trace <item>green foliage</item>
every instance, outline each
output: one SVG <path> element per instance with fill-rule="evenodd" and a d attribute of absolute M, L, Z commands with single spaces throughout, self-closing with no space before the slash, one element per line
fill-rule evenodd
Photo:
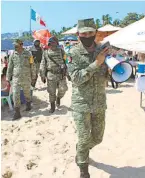
<path fill-rule="evenodd" d="M 115 26 L 119 26 L 121 21 L 122 20 L 116 19 L 113 21 L 113 25 Z"/>
<path fill-rule="evenodd" d="M 120 26 L 120 27 L 124 27 L 139 20 L 145 16 L 142 14 L 132 13 L 128 13 L 126 17 L 121 21 Z"/>
<path fill-rule="evenodd" d="M 108 14 L 102 16 L 103 26 L 108 24 L 112 24 L 112 17 Z"/>
<path fill-rule="evenodd" d="M 34 39 L 32 36 L 29 32 L 25 32 L 25 34 L 24 32 L 20 38 L 21 40 L 26 41 L 33 41 Z"/>
<path fill-rule="evenodd" d="M 95 23 L 96 21 L 96 25 L 97 29 L 101 27 L 101 24 L 100 19 L 96 19 Z"/>

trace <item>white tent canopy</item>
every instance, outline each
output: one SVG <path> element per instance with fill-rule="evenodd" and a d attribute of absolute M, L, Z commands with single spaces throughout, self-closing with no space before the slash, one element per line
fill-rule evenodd
<path fill-rule="evenodd" d="M 109 41 L 111 45 L 128 50 L 134 51 L 141 52 L 145 53 L 145 18 L 144 18 L 140 20 L 131 24 L 115 33 L 105 38 L 104 41 Z"/>
<path fill-rule="evenodd" d="M 108 31 L 117 31 L 121 29 L 120 27 L 116 27 L 112 25 L 108 24 L 109 25 L 105 25 L 105 26 L 98 29 L 98 31 L 106 32 L 106 31 L 110 32 Z M 77 27 L 73 27 L 73 28 L 67 31 L 62 33 L 62 34 L 67 35 L 72 34 L 76 34 L 77 32 Z"/>
<path fill-rule="evenodd" d="M 121 27 L 116 27 L 110 24 L 108 24 L 98 29 L 98 31 L 105 32 L 117 31 L 121 29 Z"/>
<path fill-rule="evenodd" d="M 73 28 L 67 31 L 62 33 L 63 35 L 76 34 L 77 32 L 77 27 L 73 27 Z"/>

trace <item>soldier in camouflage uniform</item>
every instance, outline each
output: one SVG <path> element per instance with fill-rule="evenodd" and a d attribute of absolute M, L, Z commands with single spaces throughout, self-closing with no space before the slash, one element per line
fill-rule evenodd
<path fill-rule="evenodd" d="M 59 65 L 66 67 L 64 59 L 65 54 L 63 50 L 62 49 L 58 47 L 58 41 L 56 37 L 51 37 L 49 40 L 48 44 L 50 48 L 50 49 L 44 51 L 42 58 L 42 60 L 40 66 L 40 75 L 43 82 L 45 83 L 45 77 L 47 77 L 47 90 L 49 94 L 49 100 L 51 104 L 51 108 L 49 112 L 52 113 L 55 111 L 55 100 L 58 107 L 60 104 L 60 100 L 65 94 L 68 89 L 66 80 L 66 76 L 65 74 L 63 75 L 60 71 Z M 58 92 L 56 97 L 56 90 L 58 87 Z"/>
<path fill-rule="evenodd" d="M 21 88 L 23 88 L 24 96 L 25 94 L 26 104 L 26 111 L 32 110 L 31 109 L 31 97 L 30 92 L 31 86 L 31 82 L 36 79 L 36 69 L 34 65 L 33 58 L 30 52 L 26 50 L 23 48 L 23 44 L 21 40 L 18 39 L 14 42 L 15 46 L 15 50 L 10 57 L 7 71 L 7 80 L 9 84 L 12 79 L 12 83 L 13 99 L 14 103 L 15 111 L 13 119 L 17 119 L 21 118 L 20 109 L 20 92 Z"/>
<path fill-rule="evenodd" d="M 37 77 L 33 84 L 31 85 L 34 87 L 35 87 L 37 80 L 40 67 L 40 65 L 42 57 L 42 52 L 43 54 L 42 48 L 40 46 L 40 41 L 39 40 L 35 40 L 34 42 L 34 46 L 31 47 L 30 50 L 32 54 L 34 59 L 34 63 L 36 67 L 36 77 Z"/>
<path fill-rule="evenodd" d="M 71 77 L 72 83 L 72 103 L 73 115 L 76 126 L 78 137 L 78 142 L 76 148 L 77 153 L 76 156 L 76 162 L 80 169 L 80 178 L 89 178 L 90 176 L 88 171 L 89 155 L 89 150 L 93 148 L 96 145 L 102 142 L 105 126 L 106 97 L 105 88 L 105 83 L 107 78 L 108 72 L 107 66 L 104 62 L 105 59 L 106 49 L 101 52 L 95 57 L 95 50 L 99 50 L 99 45 L 94 42 L 96 35 L 96 27 L 93 19 L 86 19 L 84 20 L 79 20 L 77 28 L 78 28 L 78 35 L 80 40 L 79 44 L 75 46 L 70 50 L 70 54 L 72 58 L 72 63 L 69 63 L 68 66 L 69 73 Z"/>

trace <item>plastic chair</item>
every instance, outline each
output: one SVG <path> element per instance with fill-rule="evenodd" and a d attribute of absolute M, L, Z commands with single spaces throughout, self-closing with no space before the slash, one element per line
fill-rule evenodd
<path fill-rule="evenodd" d="M 7 96 L 1 96 L 1 99 L 6 99 L 8 103 L 9 107 L 11 111 L 13 110 L 12 101 L 11 103 L 11 98 L 12 90 L 10 86 L 10 88 L 9 95 Z M 2 91 L 6 89 L 1 89 L 1 91 Z"/>

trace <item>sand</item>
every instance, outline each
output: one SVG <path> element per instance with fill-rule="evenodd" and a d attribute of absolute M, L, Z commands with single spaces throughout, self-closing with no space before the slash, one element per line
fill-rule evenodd
<path fill-rule="evenodd" d="M 21 110 L 23 117 L 17 121 L 11 121 L 12 117 L 12 112 L 10 112 L 7 106 L 2 107 L 2 119 L 1 123 L 2 141 L 2 177 L 5 178 L 79 178 L 79 170 L 74 161 L 75 155 L 75 147 L 77 140 L 75 125 L 71 113 L 71 82 L 68 83 L 69 89 L 62 101 L 62 106 L 56 110 L 54 114 L 49 114 L 48 111 L 50 106 L 49 103 L 48 94 L 46 90 L 46 85 L 42 84 L 39 78 L 36 88 L 39 88 L 33 92 L 33 108 L 28 114 L 25 110 L 24 112 L 25 106 L 22 105 Z M 90 155 L 90 165 L 89 170 L 92 178 L 145 178 L 145 101 L 143 101 L 144 108 L 140 108 L 140 93 L 135 89 L 133 80 L 129 81 L 124 83 L 116 90 L 112 89 L 110 85 L 107 89 L 106 87 L 107 97 L 107 102 L 108 106 L 106 114 L 106 127 L 103 142 L 91 150 Z"/>

